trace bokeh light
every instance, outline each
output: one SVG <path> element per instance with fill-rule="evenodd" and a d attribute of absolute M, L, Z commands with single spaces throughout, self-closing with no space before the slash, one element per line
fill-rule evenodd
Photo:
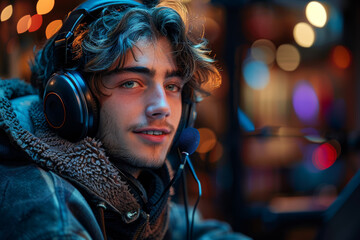
<path fill-rule="evenodd" d="M 316 1 L 312 1 L 307 4 L 305 12 L 308 20 L 313 26 L 321 28 L 325 26 L 327 19 L 327 14 L 326 10 L 322 4 Z"/>
<path fill-rule="evenodd" d="M 30 28 L 31 24 L 31 17 L 30 15 L 26 15 L 19 19 L 19 20 L 17 24 L 17 33 L 20 34 L 25 32 Z"/>
<path fill-rule="evenodd" d="M 62 20 L 55 20 L 51 22 L 47 25 L 45 32 L 46 36 L 47 39 L 51 38 L 61 27 L 62 25 Z"/>
<path fill-rule="evenodd" d="M 255 129 L 255 127 L 253 123 L 247 115 L 239 108 L 238 109 L 238 120 L 239 124 L 243 130 L 248 132 L 256 130 Z"/>
<path fill-rule="evenodd" d="M 294 39 L 298 45 L 305 48 L 309 48 L 310 47 L 314 44 L 315 40 L 315 32 L 312 27 L 308 24 L 303 22 L 299 22 L 301 23 L 296 24 L 293 30 L 293 33 Z"/>
<path fill-rule="evenodd" d="M 351 55 L 349 50 L 345 47 L 341 45 L 338 45 L 333 48 L 331 58 L 335 65 L 340 68 L 343 69 L 345 69 L 349 67 L 351 62 Z"/>
<path fill-rule="evenodd" d="M 11 5 L 9 5 L 5 7 L 2 11 L 0 16 L 1 22 L 3 22 L 7 20 L 12 16 L 13 12 L 13 6 Z"/>
<path fill-rule="evenodd" d="M 267 63 L 265 64 L 270 64 L 274 62 L 275 57 L 275 53 L 276 49 L 275 45 L 272 41 L 265 39 L 259 39 L 254 42 L 251 47 L 251 54 L 253 58 L 253 59 L 261 61 Z"/>
<path fill-rule="evenodd" d="M 313 160 L 318 156 L 324 155 L 322 153 L 328 147 L 324 147 L 318 148 L 322 145 L 316 144 L 309 144 L 303 147 L 303 156 L 302 160 L 299 164 L 295 164 L 290 174 L 291 178 L 291 182 L 293 186 L 297 191 L 306 192 L 311 191 L 315 191 L 319 190 L 319 186 L 327 186 L 332 185 L 336 186 L 341 180 L 343 176 L 345 166 L 343 161 L 335 161 L 332 166 L 325 169 L 320 169 L 316 166 L 314 164 Z M 332 149 L 328 153 L 334 153 Z"/>
<path fill-rule="evenodd" d="M 316 121 L 319 110 L 319 105 L 318 98 L 312 86 L 306 81 L 299 81 L 296 85 L 294 89 L 293 98 L 293 105 L 295 112 L 299 119 L 305 123 L 310 124 L 314 123 Z"/>
<path fill-rule="evenodd" d="M 215 134 L 211 129 L 207 128 L 200 128 L 198 129 L 200 136 L 200 142 L 198 147 L 196 151 L 199 153 L 206 153 L 212 150 L 215 146 L 217 142 L 217 139 Z"/>
<path fill-rule="evenodd" d="M 327 24 L 326 28 L 327 28 L 329 33 L 331 33 L 331 37 L 333 40 L 333 41 L 337 40 L 340 41 L 343 35 L 344 27 L 344 18 L 342 14 L 338 8 L 336 7 L 331 7 L 330 9 L 330 13 L 328 17 L 329 18 Z"/>
<path fill-rule="evenodd" d="M 304 138 L 311 142 L 316 143 L 324 143 L 322 142 L 326 141 L 326 139 L 320 136 L 312 135 L 306 135 Z"/>
<path fill-rule="evenodd" d="M 215 163 L 219 162 L 224 153 L 224 148 L 222 144 L 218 141 L 217 142 L 215 146 L 212 150 L 209 157 L 209 162 L 211 163 Z"/>
<path fill-rule="evenodd" d="M 260 61 L 252 61 L 250 60 L 245 62 L 243 66 L 243 75 L 246 82 L 250 87 L 257 90 L 264 89 L 267 85 L 269 81 L 270 76 L 269 72 L 268 67 L 264 62 Z"/>
<path fill-rule="evenodd" d="M 316 143 L 322 143 L 326 141 L 326 139 L 320 135 L 319 131 L 317 129 L 313 128 L 305 128 L 300 131 L 304 134 L 304 138 L 308 140 L 309 142 Z"/>
<path fill-rule="evenodd" d="M 286 71 L 293 71 L 299 66 L 301 57 L 299 52 L 297 48 L 294 46 L 290 44 L 283 44 L 278 47 L 276 54 L 276 59 L 278 66 L 282 69 Z"/>
<path fill-rule="evenodd" d="M 41 26 L 43 21 L 42 15 L 36 14 L 31 17 L 31 25 L 29 29 L 27 30 L 30 32 L 34 32 L 38 30 Z"/>
<path fill-rule="evenodd" d="M 336 160 L 338 155 L 336 150 L 334 146 L 329 143 L 324 143 L 317 147 L 313 153 L 312 157 L 312 161 L 315 167 L 320 170 L 324 170 L 328 168 L 333 165 Z"/>
<path fill-rule="evenodd" d="M 37 3 L 36 8 L 37 12 L 39 15 L 43 15 L 48 13 L 53 9 L 55 4 L 55 0 L 39 0 Z"/>

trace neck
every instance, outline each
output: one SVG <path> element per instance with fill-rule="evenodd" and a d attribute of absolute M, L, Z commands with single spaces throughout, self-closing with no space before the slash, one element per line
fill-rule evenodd
<path fill-rule="evenodd" d="M 140 174 L 142 170 L 141 169 L 129 166 L 120 166 L 122 167 L 117 167 L 122 171 L 124 171 L 131 175 L 135 178 L 137 179 Z"/>
<path fill-rule="evenodd" d="M 118 159 L 110 159 L 110 160 L 119 170 L 123 172 L 131 175 L 135 178 L 137 179 L 140 174 L 142 170 L 141 168 L 132 166 Z"/>

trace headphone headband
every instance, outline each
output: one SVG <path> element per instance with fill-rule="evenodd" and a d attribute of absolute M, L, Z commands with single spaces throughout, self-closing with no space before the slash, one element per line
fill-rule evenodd
<path fill-rule="evenodd" d="M 93 0 L 88 0 L 81 4 L 69 13 L 63 25 L 56 35 L 54 43 L 55 63 L 55 70 L 64 69 L 70 69 L 73 67 L 71 63 L 72 63 L 71 45 L 74 39 L 74 32 L 79 24 L 87 20 L 95 20 L 99 10 L 100 12 L 104 7 L 119 6 L 123 8 L 144 6 L 143 4 L 136 2 L 132 0 L 109 0 L 105 1 Z"/>
<path fill-rule="evenodd" d="M 81 4 L 73 10 L 78 10 L 83 9 L 90 13 L 96 11 L 105 7 L 112 6 L 121 5 L 138 6 L 142 6 L 144 5 L 140 3 L 132 0 L 109 0 L 105 1 L 93 0 L 88 0 Z"/>

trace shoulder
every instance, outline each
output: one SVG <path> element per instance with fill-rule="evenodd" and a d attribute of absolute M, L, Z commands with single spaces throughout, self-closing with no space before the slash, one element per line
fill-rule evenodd
<path fill-rule="evenodd" d="M 5 193 L 3 201 L 10 197 L 15 199 L 13 201 L 21 203 L 21 199 L 31 199 L 39 201 L 43 199 L 49 200 L 50 196 L 53 201 L 58 200 L 59 194 L 63 194 L 66 192 L 76 191 L 74 187 L 66 181 L 53 173 L 42 169 L 33 164 L 28 164 L 18 161 L 14 163 L 5 163 L 0 165 L 0 190 Z"/>
<path fill-rule="evenodd" d="M 70 183 L 53 173 L 43 170 L 35 165 L 31 164 L 27 165 L 0 165 L 0 206 L 0 225 L 5 227 L 0 230 L 0 238 L 17 239 L 22 239 L 49 238 L 69 236 L 73 239 L 83 238 L 88 239 L 99 237 L 101 239 L 101 232 L 89 206 L 77 189 L 73 187 Z"/>

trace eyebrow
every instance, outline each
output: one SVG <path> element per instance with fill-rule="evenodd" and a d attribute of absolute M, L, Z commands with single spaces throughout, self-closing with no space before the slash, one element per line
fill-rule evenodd
<path fill-rule="evenodd" d="M 152 70 L 146 67 L 140 66 L 133 66 L 135 67 L 131 67 L 117 68 L 107 73 L 107 75 L 113 74 L 116 73 L 120 73 L 129 72 L 141 74 L 151 76 L 149 77 L 154 77 L 155 75 L 155 70 Z M 182 75 L 180 71 L 178 70 L 174 70 L 172 71 L 167 71 L 165 75 L 166 78 L 177 77 L 181 77 Z"/>

